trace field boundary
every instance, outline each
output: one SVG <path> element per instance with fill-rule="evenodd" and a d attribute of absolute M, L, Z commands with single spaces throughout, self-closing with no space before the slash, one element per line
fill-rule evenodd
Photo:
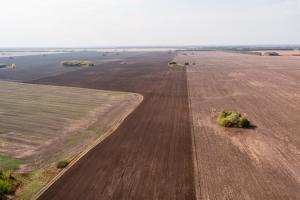
<path fill-rule="evenodd" d="M 188 73 L 190 73 L 192 72 L 188 72 L 187 67 L 185 67 L 186 78 L 187 84 L 188 102 L 189 114 L 189 118 L 191 126 L 191 130 L 192 148 L 193 165 L 194 177 L 194 187 L 196 199 L 201 199 L 201 190 L 199 182 L 200 179 L 198 171 L 198 161 L 196 147 L 196 142 L 194 128 L 193 114 L 192 109 L 191 102 L 190 93 L 189 86 Z"/>
<path fill-rule="evenodd" d="M 48 183 L 36 194 L 30 199 L 35 200 L 36 200 L 46 191 L 61 177 L 73 166 L 83 157 L 94 148 L 103 141 L 116 131 L 117 129 L 130 114 L 135 111 L 137 107 L 138 108 L 144 99 L 143 95 L 142 94 L 134 93 L 129 93 L 131 94 L 135 94 L 138 98 L 139 102 L 138 103 L 132 110 L 128 111 L 124 117 L 119 120 L 116 124 L 109 129 L 92 143 L 89 147 L 74 157 L 68 166 L 57 174 L 52 180 Z"/>

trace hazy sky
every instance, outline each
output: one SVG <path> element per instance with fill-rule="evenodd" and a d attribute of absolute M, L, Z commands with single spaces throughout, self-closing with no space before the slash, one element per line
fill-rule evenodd
<path fill-rule="evenodd" d="M 20 47 L 67 46 L 108 46 L 131 45 L 216 45 L 239 44 L 300 44 L 300 0 L 0 0 L 0 47 Z"/>

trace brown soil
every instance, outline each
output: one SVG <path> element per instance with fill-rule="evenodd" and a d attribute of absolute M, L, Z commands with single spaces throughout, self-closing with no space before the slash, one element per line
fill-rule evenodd
<path fill-rule="evenodd" d="M 180 54 L 174 61 L 181 63 L 188 61 L 197 63 L 188 67 L 188 82 L 191 112 L 193 120 L 193 131 L 195 158 L 195 167 L 197 195 L 198 199 L 262 199 L 299 199 L 300 195 L 300 137 L 299 133 L 300 127 L 300 63 L 297 58 L 289 57 L 259 57 L 239 54 L 216 52 L 196 52 L 192 54 L 184 55 Z M 234 110 L 246 115 L 256 127 L 252 129 L 228 129 L 216 125 L 216 113 L 224 110 Z"/>
<path fill-rule="evenodd" d="M 169 68 L 167 64 L 174 55 L 166 53 L 150 53 L 130 58 L 127 65 L 116 62 L 65 74 L 35 81 L 33 83 L 63 85 L 99 89 L 135 92 L 144 94 L 144 100 L 140 105 L 122 124 L 113 134 L 89 152 L 73 166 L 43 194 L 39 198 L 40 200 L 83 199 L 135 199 L 139 200 L 152 199 L 185 199 L 190 200 L 195 199 L 193 172 L 192 147 L 191 130 L 189 116 L 188 98 L 186 74 L 184 68 Z"/>

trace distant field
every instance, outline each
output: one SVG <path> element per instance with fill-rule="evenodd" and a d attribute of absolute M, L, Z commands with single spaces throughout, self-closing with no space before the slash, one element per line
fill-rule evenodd
<path fill-rule="evenodd" d="M 270 50 L 266 51 L 250 51 L 250 53 L 255 53 L 253 54 L 257 53 L 263 55 L 267 54 L 265 53 L 275 52 L 279 54 L 281 56 L 300 56 L 300 50 Z"/>
<path fill-rule="evenodd" d="M 96 65 L 115 61 L 116 62 L 120 61 L 120 62 L 124 61 L 128 58 L 134 56 L 144 54 L 143 52 L 105 52 L 107 53 L 93 51 L 87 52 L 81 51 L 83 52 L 74 52 L 54 54 L 34 55 L 21 56 L 9 58 L 10 57 L 0 57 L 0 63 L 8 65 L 15 64 L 17 68 L 13 69 L 9 68 L 0 69 L 0 80 L 7 80 L 20 81 L 25 82 L 42 78 L 46 77 L 53 76 L 73 71 L 79 70 L 82 68 L 64 67 L 61 65 L 61 61 L 68 60 L 89 60 Z"/>
<path fill-rule="evenodd" d="M 51 86 L 35 85 L 0 81 L 0 167 L 7 168 L 10 166 L 14 169 L 19 166 L 21 171 L 29 171 L 38 167 L 41 167 L 56 161 L 67 158 L 80 151 L 93 140 L 98 137 L 121 119 L 125 117 L 139 102 L 138 96 L 134 94 L 87 89 Z"/>
<path fill-rule="evenodd" d="M 14 57 L 25 56 L 42 55 L 47 55 L 54 54 L 65 53 L 63 52 L 47 51 L 0 51 L 0 58 L 9 57 Z"/>

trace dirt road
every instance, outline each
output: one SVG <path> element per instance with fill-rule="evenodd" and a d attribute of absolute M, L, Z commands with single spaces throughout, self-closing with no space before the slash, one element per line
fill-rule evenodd
<path fill-rule="evenodd" d="M 193 172 L 191 129 L 189 118 L 188 98 L 186 74 L 184 69 L 169 69 L 167 63 L 174 55 L 166 53 L 150 53 L 142 56 L 134 57 L 127 60 L 127 64 L 116 63 L 104 64 L 99 66 L 39 80 L 34 83 L 70 86 L 109 90 L 136 92 L 144 95 L 144 100 L 140 105 L 123 123 L 113 134 L 87 154 L 46 191 L 38 200 L 67 200 L 86 199 L 90 200 L 121 199 L 135 199 L 139 200 L 156 199 L 184 199 L 191 200 L 195 199 Z"/>

